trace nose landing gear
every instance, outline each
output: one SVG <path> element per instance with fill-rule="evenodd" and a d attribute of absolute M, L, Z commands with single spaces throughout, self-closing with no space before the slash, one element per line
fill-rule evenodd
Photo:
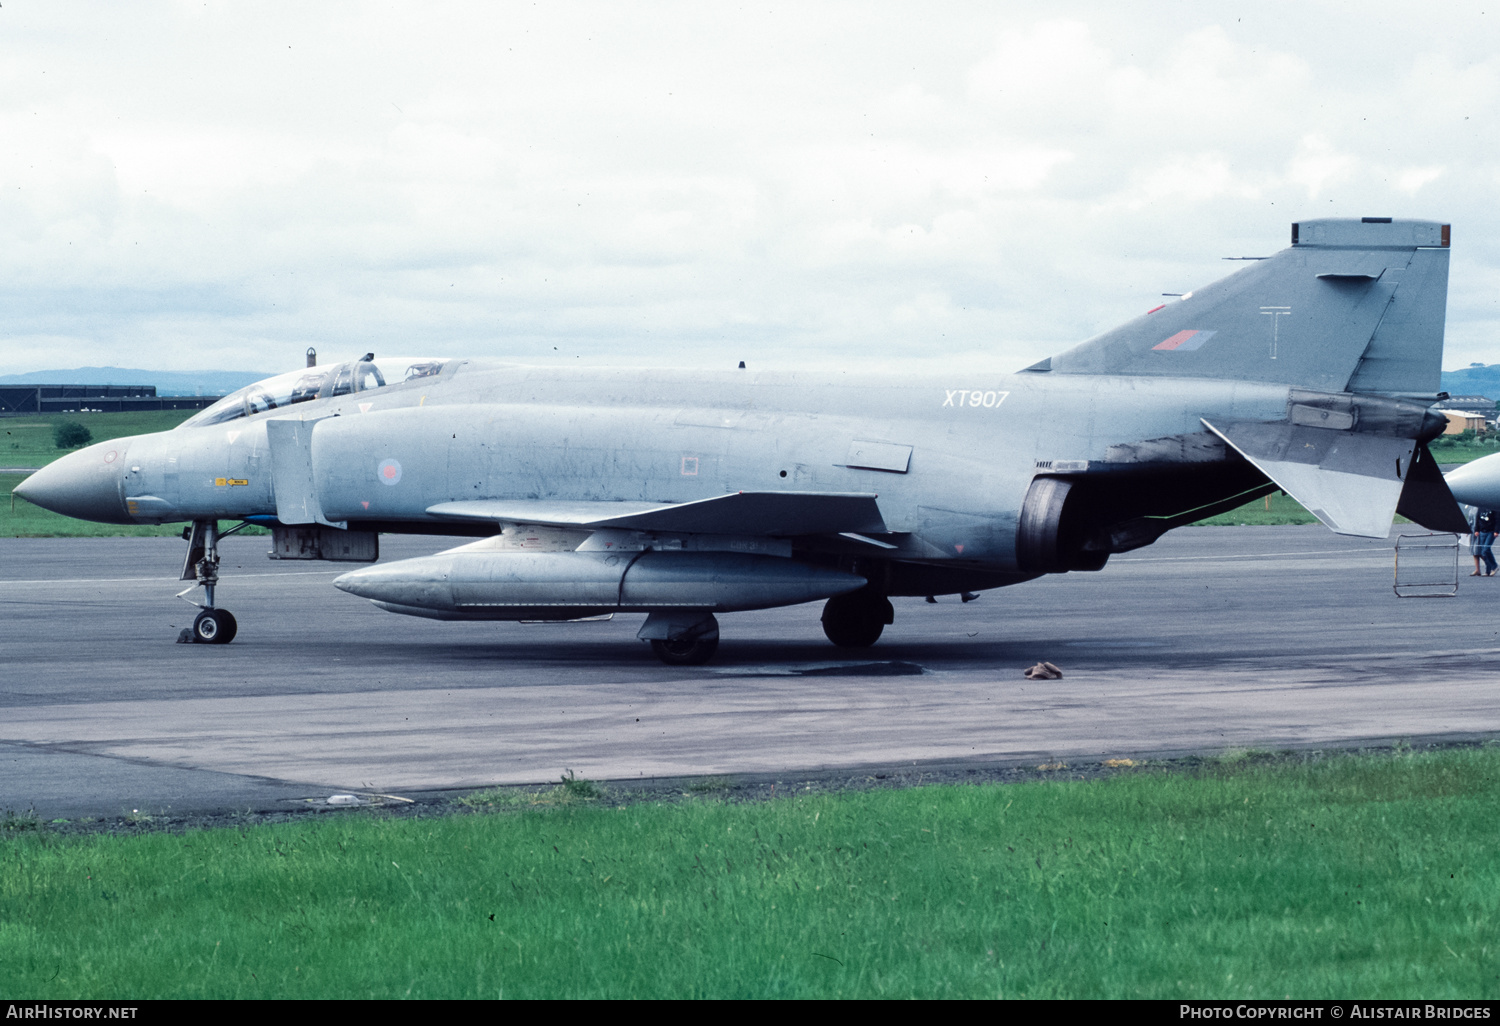
<path fill-rule="evenodd" d="M 229 611 L 215 608 L 209 608 L 201 611 L 196 617 L 190 631 L 190 642 L 213 644 L 226 644 L 232 640 L 237 632 L 237 621 Z"/>
<path fill-rule="evenodd" d="M 200 608 L 192 626 L 181 631 L 177 639 L 179 643 L 228 644 L 237 634 L 237 621 L 231 613 L 214 605 L 219 563 L 218 540 L 244 529 L 246 522 L 220 535 L 217 521 L 193 521 L 191 528 L 184 528 L 183 537 L 189 542 L 188 551 L 180 579 L 195 582 L 176 596 Z M 200 585 L 204 590 L 204 602 L 198 602 L 186 597 Z"/>

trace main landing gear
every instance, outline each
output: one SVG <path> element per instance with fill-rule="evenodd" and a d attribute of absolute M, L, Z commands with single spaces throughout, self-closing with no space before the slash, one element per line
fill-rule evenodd
<path fill-rule="evenodd" d="M 676 666 L 691 666 L 704 664 L 714 655 L 719 643 L 719 629 L 717 619 L 711 614 L 695 610 L 665 610 L 651 613 L 637 635 L 643 640 L 649 640 L 654 654 L 665 664 Z"/>
<path fill-rule="evenodd" d="M 653 652 L 664 664 L 679 666 L 703 665 L 712 657 L 719 644 L 719 636 L 715 631 L 711 636 L 650 641 Z"/>
<path fill-rule="evenodd" d="M 847 648 L 867 648 L 874 644 L 882 634 L 884 626 L 894 622 L 894 608 L 887 597 L 862 588 L 862 590 L 830 598 L 825 605 L 821 619 L 825 635 L 837 646 Z"/>
<path fill-rule="evenodd" d="M 227 532 L 219 533 L 217 521 L 193 521 L 191 528 L 184 528 L 183 536 L 190 544 L 180 579 L 196 582 L 177 595 L 201 609 L 191 627 L 182 629 L 178 637 L 178 643 L 228 644 L 237 634 L 237 621 L 231 613 L 214 605 L 219 563 L 218 541 L 241 530 L 249 524 L 243 523 Z M 187 597 L 196 587 L 204 588 L 204 602 L 197 602 Z"/>

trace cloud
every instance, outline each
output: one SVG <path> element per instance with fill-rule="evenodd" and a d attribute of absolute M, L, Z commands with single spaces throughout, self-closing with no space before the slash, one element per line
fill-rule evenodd
<path fill-rule="evenodd" d="M 1500 267 L 1491 195 L 1500 171 L 1500 60 L 1487 16 L 1389 10 L 1351 24 L 1336 5 L 1268 3 L 1243 12 L 1209 5 L 1067 3 L 1051 6 L 829 4 L 743 10 L 674 3 L 629 9 L 607 4 L 181 4 L 162 2 L 130 6 L 5 5 L 0 19 L 0 368 L 117 363 L 123 351 L 141 366 L 273 369 L 296 364 L 308 343 L 327 353 L 423 349 L 459 355 L 715 364 L 746 357 L 785 364 L 975 360 L 1017 368 L 1142 311 L 1163 291 L 1184 291 L 1223 274 L 1218 258 L 1278 249 L 1295 218 L 1379 214 L 1440 217 L 1456 223 L 1449 348 L 1467 358 L 1496 360 L 1488 299 L 1467 293 Z"/>
<path fill-rule="evenodd" d="M 1298 150 L 1287 163 L 1286 178 L 1292 184 L 1303 187 L 1309 200 L 1315 200 L 1323 194 L 1326 186 L 1346 180 L 1355 174 L 1359 167 L 1359 161 L 1351 154 L 1338 152 L 1326 139 L 1319 135 L 1311 134 L 1303 137 Z"/>
<path fill-rule="evenodd" d="M 1438 179 L 1445 172 L 1442 165 L 1410 168 L 1399 173 L 1397 177 L 1397 187 L 1403 192 L 1414 194 L 1430 183 Z"/>

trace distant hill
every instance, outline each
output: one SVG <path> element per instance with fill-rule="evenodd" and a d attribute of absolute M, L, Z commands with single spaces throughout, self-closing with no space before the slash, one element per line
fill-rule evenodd
<path fill-rule="evenodd" d="M 1500 399 L 1500 364 L 1473 366 L 1464 369 L 1442 372 L 1440 389 L 1454 395 L 1484 395 L 1490 398 Z"/>
<path fill-rule="evenodd" d="M 240 371 L 207 370 L 178 372 L 109 367 L 83 367 L 66 370 L 46 370 L 22 374 L 0 375 L 0 384 L 44 384 L 155 385 L 159 396 L 223 395 L 267 377 L 272 374 Z"/>

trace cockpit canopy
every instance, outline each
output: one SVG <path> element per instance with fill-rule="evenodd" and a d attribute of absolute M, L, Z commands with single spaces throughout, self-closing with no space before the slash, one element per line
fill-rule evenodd
<path fill-rule="evenodd" d="M 314 400 L 373 390 L 439 374 L 450 361 L 442 358 L 374 358 L 372 353 L 362 359 L 319 367 L 307 367 L 263 380 L 232 393 L 185 421 L 180 427 L 200 427 L 229 421 Z"/>

